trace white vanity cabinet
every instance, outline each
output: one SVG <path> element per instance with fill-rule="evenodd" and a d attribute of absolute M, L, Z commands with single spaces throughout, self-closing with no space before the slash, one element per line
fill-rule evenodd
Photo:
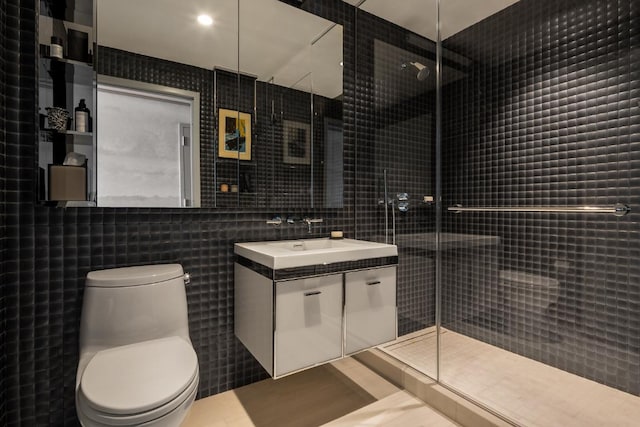
<path fill-rule="evenodd" d="M 275 283 L 276 302 L 275 307 L 275 377 L 321 363 L 340 358 L 342 354 L 342 329 L 343 281 L 342 273 L 330 275 L 285 281 Z"/>
<path fill-rule="evenodd" d="M 396 266 L 346 271 L 300 278 L 274 279 L 267 277 L 269 272 L 262 269 L 255 270 L 236 262 L 235 267 L 235 334 L 272 377 L 276 378 L 340 358 L 394 339 L 397 335 L 396 316 Z"/>
<path fill-rule="evenodd" d="M 380 268 L 345 273 L 345 356 L 392 340 L 397 337 L 396 294 L 396 266 Z"/>

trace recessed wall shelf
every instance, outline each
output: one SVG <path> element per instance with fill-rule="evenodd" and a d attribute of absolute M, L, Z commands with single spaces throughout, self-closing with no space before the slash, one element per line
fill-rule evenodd
<path fill-rule="evenodd" d="M 70 130 L 63 131 L 59 131 L 55 129 L 51 128 L 44 128 L 40 130 L 46 132 L 54 132 L 59 134 L 68 135 L 78 136 L 83 137 L 81 136 L 91 137 L 93 136 L 93 132 L 82 132 Z"/>
<path fill-rule="evenodd" d="M 57 206 L 95 206 L 95 170 L 96 149 L 94 132 L 76 131 L 75 128 L 92 130 L 91 118 L 95 113 L 95 71 L 90 51 L 95 40 L 93 22 L 93 2 L 85 3 L 76 3 L 73 10 L 65 9 L 65 14 L 59 14 L 57 9 L 41 3 L 38 26 L 40 43 L 38 62 L 38 108 L 40 116 L 39 134 L 36 139 L 38 165 L 36 173 L 38 190 L 37 197 L 40 202 L 50 205 L 55 202 Z M 62 58 L 50 56 L 53 51 L 48 44 L 51 38 L 57 38 L 65 46 L 64 55 L 69 57 Z M 68 166 L 63 164 L 69 153 L 75 153 L 87 159 L 82 167 Z M 49 119 L 63 123 L 64 118 L 54 116 L 51 107 L 66 115 L 68 129 L 62 130 L 54 129 Z M 89 114 L 84 123 L 76 123 L 76 110 L 85 112 L 79 108 L 89 108 Z M 72 39 L 76 41 L 73 48 L 69 45 Z M 85 34 L 84 46 L 81 40 Z"/>
<path fill-rule="evenodd" d="M 76 66 L 80 66 L 84 67 L 93 68 L 93 64 L 91 63 L 74 60 L 66 58 L 60 58 L 47 56 L 45 57 L 41 57 L 42 60 L 48 60 L 52 61 L 65 63 L 70 64 Z"/>

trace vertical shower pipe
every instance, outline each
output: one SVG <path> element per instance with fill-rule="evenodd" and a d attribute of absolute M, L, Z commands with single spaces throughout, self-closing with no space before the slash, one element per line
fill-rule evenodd
<path fill-rule="evenodd" d="M 235 196 L 236 202 L 236 209 L 239 209 L 240 205 L 240 193 L 239 189 L 240 177 L 240 136 L 239 132 L 240 126 L 240 92 L 241 86 L 240 63 L 240 33 L 241 35 L 240 26 L 240 19 L 241 11 L 240 13 L 241 0 L 237 0 L 237 61 L 236 66 L 237 76 L 236 85 L 237 83 L 236 96 L 236 110 L 237 114 L 236 121 L 236 132 L 238 132 L 237 153 L 236 161 L 235 165 L 236 169 L 236 175 L 235 180 L 238 191 Z M 246 139 L 252 137 L 246 134 L 246 128 L 245 130 L 245 150 L 247 146 Z M 236 215 L 236 229 L 239 227 L 237 222 L 238 218 Z"/>
<path fill-rule="evenodd" d="M 358 76 L 358 36 L 358 23 L 359 3 L 355 9 L 353 18 L 354 22 L 353 39 L 353 65 L 351 69 L 353 70 L 353 99 L 354 111 L 353 118 L 354 160 L 354 189 L 352 197 L 352 202 L 354 207 L 352 220 L 353 222 L 354 238 L 359 238 L 358 215 L 358 190 L 357 192 L 359 160 L 358 151 L 359 146 L 358 129 L 358 105 L 357 98 Z M 344 55 L 344 44 L 343 47 L 343 96 L 344 94 L 344 78 L 345 70 L 350 70 L 350 58 Z M 345 125 L 347 122 L 343 108 L 343 136 L 348 134 L 345 130 Z"/>
<path fill-rule="evenodd" d="M 314 105 L 313 80 L 313 70 L 310 77 L 310 137 L 310 197 L 310 203 L 311 209 L 315 209 L 314 202 L 314 135 L 314 123 L 315 125 L 314 116 L 315 112 Z M 313 46 L 318 39 L 315 39 L 309 47 L 310 51 L 310 66 L 312 70 L 313 68 L 312 59 L 313 55 L 312 50 Z"/>
<path fill-rule="evenodd" d="M 392 230 L 391 228 L 392 234 L 392 244 L 396 246 L 396 226 L 395 199 L 391 198 L 390 204 L 391 204 L 392 224 Z"/>
<path fill-rule="evenodd" d="M 385 244 L 388 244 L 389 227 L 388 220 L 388 215 L 389 205 L 391 205 L 392 223 L 392 227 L 391 231 L 392 235 L 392 240 L 391 244 L 396 245 L 396 228 L 395 205 L 395 200 L 389 197 L 388 190 L 387 173 L 387 169 L 384 169 L 383 172 L 384 200 L 383 200 L 385 212 Z"/>
<path fill-rule="evenodd" d="M 218 91 L 217 86 L 217 70 L 214 69 L 213 76 L 213 90 L 214 122 L 214 138 L 216 138 L 219 133 L 219 121 L 218 110 L 217 95 Z M 214 153 L 214 160 L 213 164 L 214 170 L 214 188 L 213 195 L 214 207 L 218 207 L 217 200 L 217 190 L 219 187 L 218 170 L 219 164 L 218 160 L 217 153 Z M 216 148 L 214 145 L 214 151 Z M 220 143 L 218 140 L 218 144 Z"/>
<path fill-rule="evenodd" d="M 272 145 L 275 141 L 275 124 L 276 120 L 275 103 L 275 93 L 274 88 L 275 82 L 275 78 L 273 75 L 268 82 L 266 89 L 265 88 L 267 101 L 270 100 L 271 108 L 270 118 L 269 123 L 270 137 L 269 141 Z M 271 171 L 270 180 L 266 194 L 267 206 L 275 205 L 274 199 L 275 191 L 275 163 L 274 156 L 270 156 L 270 163 L 266 167 Z M 267 109 L 269 108 L 267 103 Z"/>
<path fill-rule="evenodd" d="M 388 222 L 388 198 L 387 175 L 387 169 L 383 169 L 383 178 L 384 194 L 383 198 L 385 218 L 385 244 L 388 244 L 388 237 L 389 233 Z"/>
<path fill-rule="evenodd" d="M 442 256 L 441 251 L 442 205 L 442 167 L 441 163 L 442 139 L 442 86 L 442 48 L 440 19 L 441 1 L 436 0 L 436 29 L 437 33 L 436 42 L 436 149 L 435 157 L 436 165 L 435 171 L 436 175 L 435 179 L 436 211 L 436 254 L 435 277 L 435 294 L 436 301 L 435 312 L 436 334 L 436 379 L 439 384 L 440 380 L 441 346 L 442 291 Z"/>

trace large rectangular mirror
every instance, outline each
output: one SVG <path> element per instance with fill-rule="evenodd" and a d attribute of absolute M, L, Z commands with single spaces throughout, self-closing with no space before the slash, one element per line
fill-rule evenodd
<path fill-rule="evenodd" d="M 342 207 L 342 27 L 277 0 L 219 0 L 215 2 L 155 0 L 96 0 L 98 93 L 96 107 L 97 137 L 97 200 L 99 206 L 175 206 L 283 208 Z M 119 185 L 112 177 L 119 159 L 121 164 Z M 198 16 L 207 14 L 213 22 L 209 25 L 199 24 Z M 189 145 L 188 149 L 183 148 L 186 135 Z M 132 172 L 128 178 L 123 177 L 125 170 Z"/>

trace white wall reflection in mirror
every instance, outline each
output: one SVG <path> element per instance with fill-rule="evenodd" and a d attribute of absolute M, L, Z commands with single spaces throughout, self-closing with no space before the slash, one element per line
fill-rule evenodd
<path fill-rule="evenodd" d="M 159 86 L 133 89 L 128 87 L 98 82 L 97 110 L 99 119 L 97 123 L 98 138 L 97 151 L 100 166 L 97 171 L 98 205 L 109 207 L 174 207 L 199 206 L 199 163 L 197 130 L 192 127 L 194 120 L 194 102 L 198 101 L 198 94 L 185 91 L 166 90 Z M 111 79 L 112 84 L 119 79 Z"/>

